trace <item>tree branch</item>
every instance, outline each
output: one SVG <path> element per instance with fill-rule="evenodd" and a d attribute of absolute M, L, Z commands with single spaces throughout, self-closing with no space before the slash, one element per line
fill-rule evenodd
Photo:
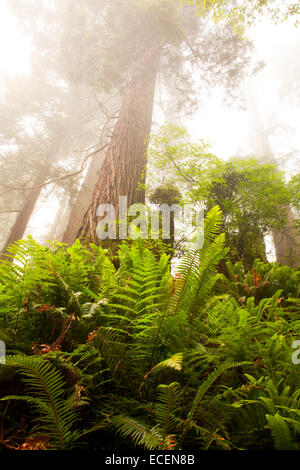
<path fill-rule="evenodd" d="M 64 175 L 41 184 L 36 186 L 25 188 L 14 187 L 7 190 L 1 193 L 0 192 L 0 197 L 5 194 L 12 191 L 26 191 L 35 189 L 43 187 L 56 182 L 61 181 L 65 179 L 79 175 L 85 169 L 86 165 L 87 162 L 89 158 L 100 152 L 110 144 L 105 144 L 105 145 L 86 156 L 81 164 L 81 166 L 79 170 L 75 172 Z"/>

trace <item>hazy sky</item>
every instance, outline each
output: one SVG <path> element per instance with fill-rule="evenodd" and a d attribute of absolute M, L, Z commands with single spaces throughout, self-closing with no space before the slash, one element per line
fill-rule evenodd
<path fill-rule="evenodd" d="M 30 39 L 25 36 L 24 35 L 18 26 L 17 22 L 11 14 L 7 6 L 7 0 L 1 0 L 0 3 L 0 73 L 3 71 L 13 74 L 30 72 Z"/>
<path fill-rule="evenodd" d="M 276 62 L 276 54 L 284 55 L 289 49 L 292 42 L 300 39 L 300 27 L 296 30 L 290 22 L 277 26 L 272 25 L 263 20 L 251 33 L 255 43 L 257 58 L 265 61 L 267 65 L 266 69 L 261 73 L 257 85 L 257 91 L 261 105 L 260 110 L 263 120 L 267 120 L 272 114 L 281 113 L 283 119 L 296 124 L 300 122 L 300 112 L 296 107 L 283 110 L 279 103 L 277 94 L 279 85 L 277 76 L 278 72 L 278 63 L 274 66 Z M 224 107 L 217 99 L 211 99 L 202 107 L 198 115 L 185 122 L 193 138 L 203 138 L 212 142 L 214 150 L 220 157 L 227 158 L 241 150 L 245 152 L 250 151 L 248 139 L 248 113 Z M 3 101 L 3 88 L 1 84 L 1 71 L 11 74 L 30 73 L 30 55 L 31 45 L 30 38 L 25 36 L 7 7 L 8 0 L 0 0 L 0 91 L 0 100 Z M 298 132 L 294 132 L 286 139 L 291 145 L 291 142 L 300 148 L 299 133 L 299 127 Z M 294 60 L 300 60 L 298 55 Z M 280 147 L 285 144 L 285 142 L 281 142 Z"/>
<path fill-rule="evenodd" d="M 254 81 L 255 92 L 259 106 L 259 110 L 262 121 L 266 126 L 271 121 L 284 124 L 291 127 L 290 133 L 285 136 L 274 136 L 270 139 L 274 153 L 287 151 L 290 146 L 298 149 L 300 158 L 300 108 L 291 103 L 285 109 L 279 101 L 280 77 L 282 71 L 280 63 L 280 55 L 285 56 L 289 52 L 291 45 L 297 41 L 299 48 L 300 42 L 300 28 L 296 29 L 290 22 L 277 26 L 270 24 L 265 20 L 250 32 L 255 45 L 257 60 L 264 60 L 266 66 L 258 75 Z M 222 107 L 219 102 L 213 100 L 207 103 L 207 108 L 201 111 L 193 120 L 190 130 L 194 137 L 205 132 L 205 138 L 214 143 L 214 149 L 218 156 L 228 158 L 240 150 L 246 153 L 251 151 L 248 130 L 248 114 L 246 110 L 240 111 Z M 295 61 L 300 61 L 300 50 L 299 55 L 291 59 Z M 243 90 L 247 93 L 247 82 Z"/>

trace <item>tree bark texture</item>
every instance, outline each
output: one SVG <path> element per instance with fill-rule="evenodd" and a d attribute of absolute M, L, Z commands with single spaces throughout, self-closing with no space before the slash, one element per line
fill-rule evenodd
<path fill-rule="evenodd" d="M 52 159 L 50 158 L 45 161 L 45 162 L 33 184 L 32 189 L 28 191 L 28 193 L 22 208 L 17 217 L 4 246 L 1 252 L 0 259 L 8 259 L 5 255 L 9 246 L 13 243 L 23 238 L 29 221 L 41 192 L 42 186 L 45 182 L 49 174 L 50 169 L 52 164 Z"/>
<path fill-rule="evenodd" d="M 123 98 L 120 113 L 98 178 L 94 190 L 91 203 L 85 215 L 77 237 L 85 237 L 87 241 L 97 242 L 96 232 L 97 222 L 97 209 L 100 204 L 112 204 L 115 208 L 118 220 L 119 196 L 128 196 L 128 207 L 137 202 L 145 203 L 145 192 L 137 187 L 142 180 L 142 176 L 146 169 L 146 162 L 147 138 L 151 130 L 154 95 L 160 55 L 160 47 L 155 47 L 150 44 L 145 50 L 144 56 L 135 70 Z"/>
<path fill-rule="evenodd" d="M 287 215 L 287 225 L 280 230 L 273 231 L 273 238 L 275 249 L 276 254 L 276 258 L 278 262 L 289 266 L 295 269 L 300 265 L 300 238 L 294 226 L 295 220 L 290 208 Z"/>

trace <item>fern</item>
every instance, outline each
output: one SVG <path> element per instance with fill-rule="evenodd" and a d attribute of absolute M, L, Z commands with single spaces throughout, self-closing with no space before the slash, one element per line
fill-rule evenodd
<path fill-rule="evenodd" d="M 182 434 L 180 442 L 182 444 L 185 438 L 187 432 L 197 412 L 202 400 L 204 396 L 215 381 L 227 370 L 234 367 L 238 367 L 244 364 L 242 363 L 238 363 L 228 364 L 228 363 L 221 366 L 217 368 L 217 369 L 210 373 L 206 380 L 201 384 L 192 403 L 191 408 L 188 414 L 185 422 L 183 427 Z"/>
<path fill-rule="evenodd" d="M 79 432 L 72 430 L 78 419 L 78 411 L 76 407 L 76 396 L 71 396 L 65 399 L 65 384 L 61 373 L 53 368 L 49 361 L 39 358 L 20 356 L 12 356 L 7 358 L 7 365 L 15 367 L 22 375 L 22 380 L 25 384 L 26 389 L 29 395 L 18 396 L 12 395 L 3 397 L 0 401 L 9 400 L 24 400 L 30 404 L 39 415 L 37 429 L 39 433 L 48 437 L 52 448 L 57 449 L 65 449 L 73 447 L 79 436 Z"/>
<path fill-rule="evenodd" d="M 151 359 L 149 360 L 159 325 L 162 306 L 165 300 L 165 289 L 170 276 L 167 272 L 167 265 L 165 255 L 158 262 L 152 253 L 139 243 L 130 248 L 122 246 L 120 253 L 121 265 L 119 275 L 119 287 L 112 293 L 111 298 L 106 307 L 106 311 L 102 316 L 105 325 L 109 324 L 109 328 L 113 328 L 117 333 L 113 338 L 105 326 L 101 330 L 101 352 L 113 369 L 121 360 L 123 365 L 124 379 L 135 383 L 143 377 L 147 369 L 151 369 Z"/>
<path fill-rule="evenodd" d="M 163 442 L 166 443 L 169 435 L 177 431 L 178 422 L 178 418 L 182 405 L 182 392 L 181 387 L 176 381 L 168 385 L 163 384 L 159 385 L 158 390 L 158 402 L 156 405 L 156 421 L 162 430 L 162 434 Z"/>
<path fill-rule="evenodd" d="M 9 406 L 8 400 L 24 400 L 35 410 L 32 420 L 25 416 L 32 440 L 47 436 L 50 449 L 68 449 L 82 444 L 90 448 L 112 448 L 116 433 L 130 445 L 151 449 L 169 450 L 174 448 L 225 449 L 294 449 L 300 429 L 300 380 L 298 368 L 291 360 L 291 344 L 300 334 L 299 307 L 299 272 L 256 261 L 254 270 L 247 273 L 240 262 L 234 265 L 227 261 L 228 276 L 218 273 L 220 260 L 225 256 L 224 237 L 220 232 L 222 220 L 219 208 L 215 207 L 206 216 L 203 248 L 185 253 L 175 276 L 171 276 L 168 256 L 151 252 L 147 243 L 141 240 L 121 245 L 118 256 L 119 268 L 115 268 L 104 249 L 95 245 L 85 247 L 78 240 L 71 248 L 56 242 L 46 249 L 30 238 L 14 244 L 10 249 L 15 262 L 4 261 L 0 267 L 0 336 L 8 351 L 7 366 L 0 368 L 0 383 L 4 385 L 0 405 L 4 420 L 3 445 L 14 445 L 19 424 L 15 416 L 20 408 Z M 25 392 L 8 392 L 15 378 L 13 367 L 17 370 L 25 387 Z M 78 405 L 88 403 L 79 415 Z M 80 398 L 88 392 L 89 400 Z M 223 373 L 230 368 L 236 368 L 228 374 Z"/>
<path fill-rule="evenodd" d="M 138 420 L 127 416 L 119 415 L 112 418 L 111 421 L 112 425 L 117 428 L 117 432 L 124 438 L 130 437 L 131 441 L 133 442 L 134 446 L 142 446 L 148 450 L 160 449 L 163 444 L 163 438 L 159 431 L 158 426 L 151 427 L 151 428 Z"/>
<path fill-rule="evenodd" d="M 194 320 L 200 312 L 201 305 L 204 306 L 208 294 L 211 290 L 215 281 L 214 277 L 218 263 L 225 256 L 226 252 L 224 245 L 225 240 L 224 235 L 216 235 L 219 230 L 222 218 L 221 212 L 216 205 L 207 215 L 205 220 L 204 235 L 204 242 L 203 247 L 199 250 L 194 250 L 187 253 L 181 262 L 178 271 L 180 278 L 175 284 L 175 289 L 173 294 L 170 299 L 169 310 L 169 315 L 176 316 L 181 310 L 186 313 L 190 325 L 189 344 Z"/>
<path fill-rule="evenodd" d="M 179 420 L 178 416 L 182 403 L 182 394 L 180 385 L 175 382 L 168 385 L 160 384 L 158 388 L 158 401 L 155 406 L 155 420 L 156 424 L 152 426 L 147 425 L 143 422 L 135 418 L 123 415 L 114 416 L 111 421 L 119 433 L 124 437 L 130 437 L 134 445 L 138 445 L 150 450 L 155 449 L 165 449 L 169 448 L 170 442 L 176 435 L 172 433 L 177 431 Z"/>
<path fill-rule="evenodd" d="M 297 448 L 294 442 L 292 442 L 292 437 L 289 428 L 287 424 L 281 416 L 277 412 L 275 415 L 271 415 L 267 414 L 266 417 L 272 436 L 274 440 L 275 450 L 296 450 Z"/>

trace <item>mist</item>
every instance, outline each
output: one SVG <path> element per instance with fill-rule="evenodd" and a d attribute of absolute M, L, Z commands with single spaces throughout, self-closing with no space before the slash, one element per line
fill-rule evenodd
<path fill-rule="evenodd" d="M 295 21 L 293 17 L 281 24 L 275 25 L 265 14 L 254 26 L 247 29 L 247 36 L 253 43 L 250 60 L 259 70 L 248 69 L 236 88 L 234 98 L 230 98 L 226 89 L 218 84 L 204 84 L 203 72 L 193 71 L 193 82 L 202 82 L 191 102 L 176 110 L 167 91 L 166 80 L 157 79 L 152 131 L 164 123 L 177 123 L 186 127 L 193 140 L 203 139 L 211 143 L 213 152 L 221 158 L 227 160 L 234 156 L 256 158 L 263 162 L 276 164 L 280 170 L 285 170 L 287 180 L 298 172 L 300 139 L 299 126 L 299 62 L 296 57 L 300 42 L 299 30 L 294 25 Z M 74 143 L 72 135 L 68 137 L 69 141 L 63 149 L 64 157 L 55 157 L 54 175 L 48 175 L 47 182 L 41 184 L 40 191 L 26 225 L 24 235 L 30 234 L 42 242 L 50 235 L 62 239 L 77 193 L 82 186 L 91 158 L 81 167 L 85 157 L 83 148 L 97 148 L 99 137 L 96 131 L 102 113 L 102 120 L 108 114 L 99 102 L 96 93 L 104 96 L 106 84 L 102 87 L 89 85 L 85 86 L 66 82 L 64 65 L 60 63 L 61 71 L 61 84 L 65 83 L 67 93 L 75 93 L 72 105 L 77 106 L 76 112 L 81 123 L 88 118 L 87 126 L 95 126 L 86 139 L 77 124 L 71 123 L 75 134 L 80 135 L 79 142 Z M 47 90 L 38 89 L 44 84 L 40 69 L 46 65 L 42 63 L 43 47 L 55 49 L 54 42 L 43 43 L 48 14 L 50 23 L 53 19 L 51 9 L 41 17 L 41 27 L 32 35 L 29 28 L 23 26 L 34 12 L 30 12 L 30 6 L 15 6 L 15 2 L 3 2 L 1 8 L 1 31 L 2 45 L 0 58 L 1 100 L 3 110 L 11 107 L 10 96 L 16 86 L 21 96 L 20 88 L 26 87 L 37 96 L 41 94 L 41 100 L 47 100 Z M 33 177 L 17 163 L 19 170 L 13 170 L 15 179 L 13 187 L 20 185 L 20 190 L 11 189 L 6 177 L 4 188 L 8 188 L 8 202 L 3 191 L 2 228 L 2 244 L 4 244 L 15 215 L 22 205 L 22 199 Z M 23 96 L 13 98 L 13 106 L 24 113 L 23 129 L 18 129 L 23 138 L 32 131 L 30 138 L 46 131 L 40 128 L 39 118 L 32 124 L 36 117 L 36 109 L 26 110 Z M 273 155 L 271 161 L 259 144 L 257 134 L 264 131 Z M 80 24 L 82 18 L 78 9 L 78 21 L 70 11 L 70 17 L 79 26 L 74 35 L 80 40 Z M 65 103 L 61 106 L 60 113 L 67 114 L 72 98 L 65 97 Z M 12 135 L 2 147 L 4 151 L 14 144 Z M 91 195 L 95 181 L 91 180 L 87 189 Z M 10 164 L 3 159 L 3 176 Z M 54 125 L 58 111 L 52 108 Z M 68 24 L 68 13 L 64 13 L 65 28 Z M 91 109 L 91 114 L 86 113 L 87 102 Z M 43 74 L 52 73 L 50 69 L 44 68 Z M 82 44 L 75 42 L 75 48 L 83 48 Z M 56 88 L 59 78 L 58 74 L 54 78 Z M 58 218 L 62 226 L 55 228 Z M 89 197 L 85 196 L 85 209 Z M 113 93 L 120 93 L 115 88 Z M 76 175 L 67 177 L 68 173 Z"/>
<path fill-rule="evenodd" d="M 207 449 L 210 460 L 225 451 L 269 450 L 299 450 L 300 408 L 299 391 L 300 337 L 300 56 L 299 1 L 276 0 L 0 0 L 0 449 L 18 451 L 73 451 L 96 452 L 99 465 L 187 464 L 199 466 Z M 242 453 L 248 459 L 253 455 L 257 466 L 261 453 Z"/>

